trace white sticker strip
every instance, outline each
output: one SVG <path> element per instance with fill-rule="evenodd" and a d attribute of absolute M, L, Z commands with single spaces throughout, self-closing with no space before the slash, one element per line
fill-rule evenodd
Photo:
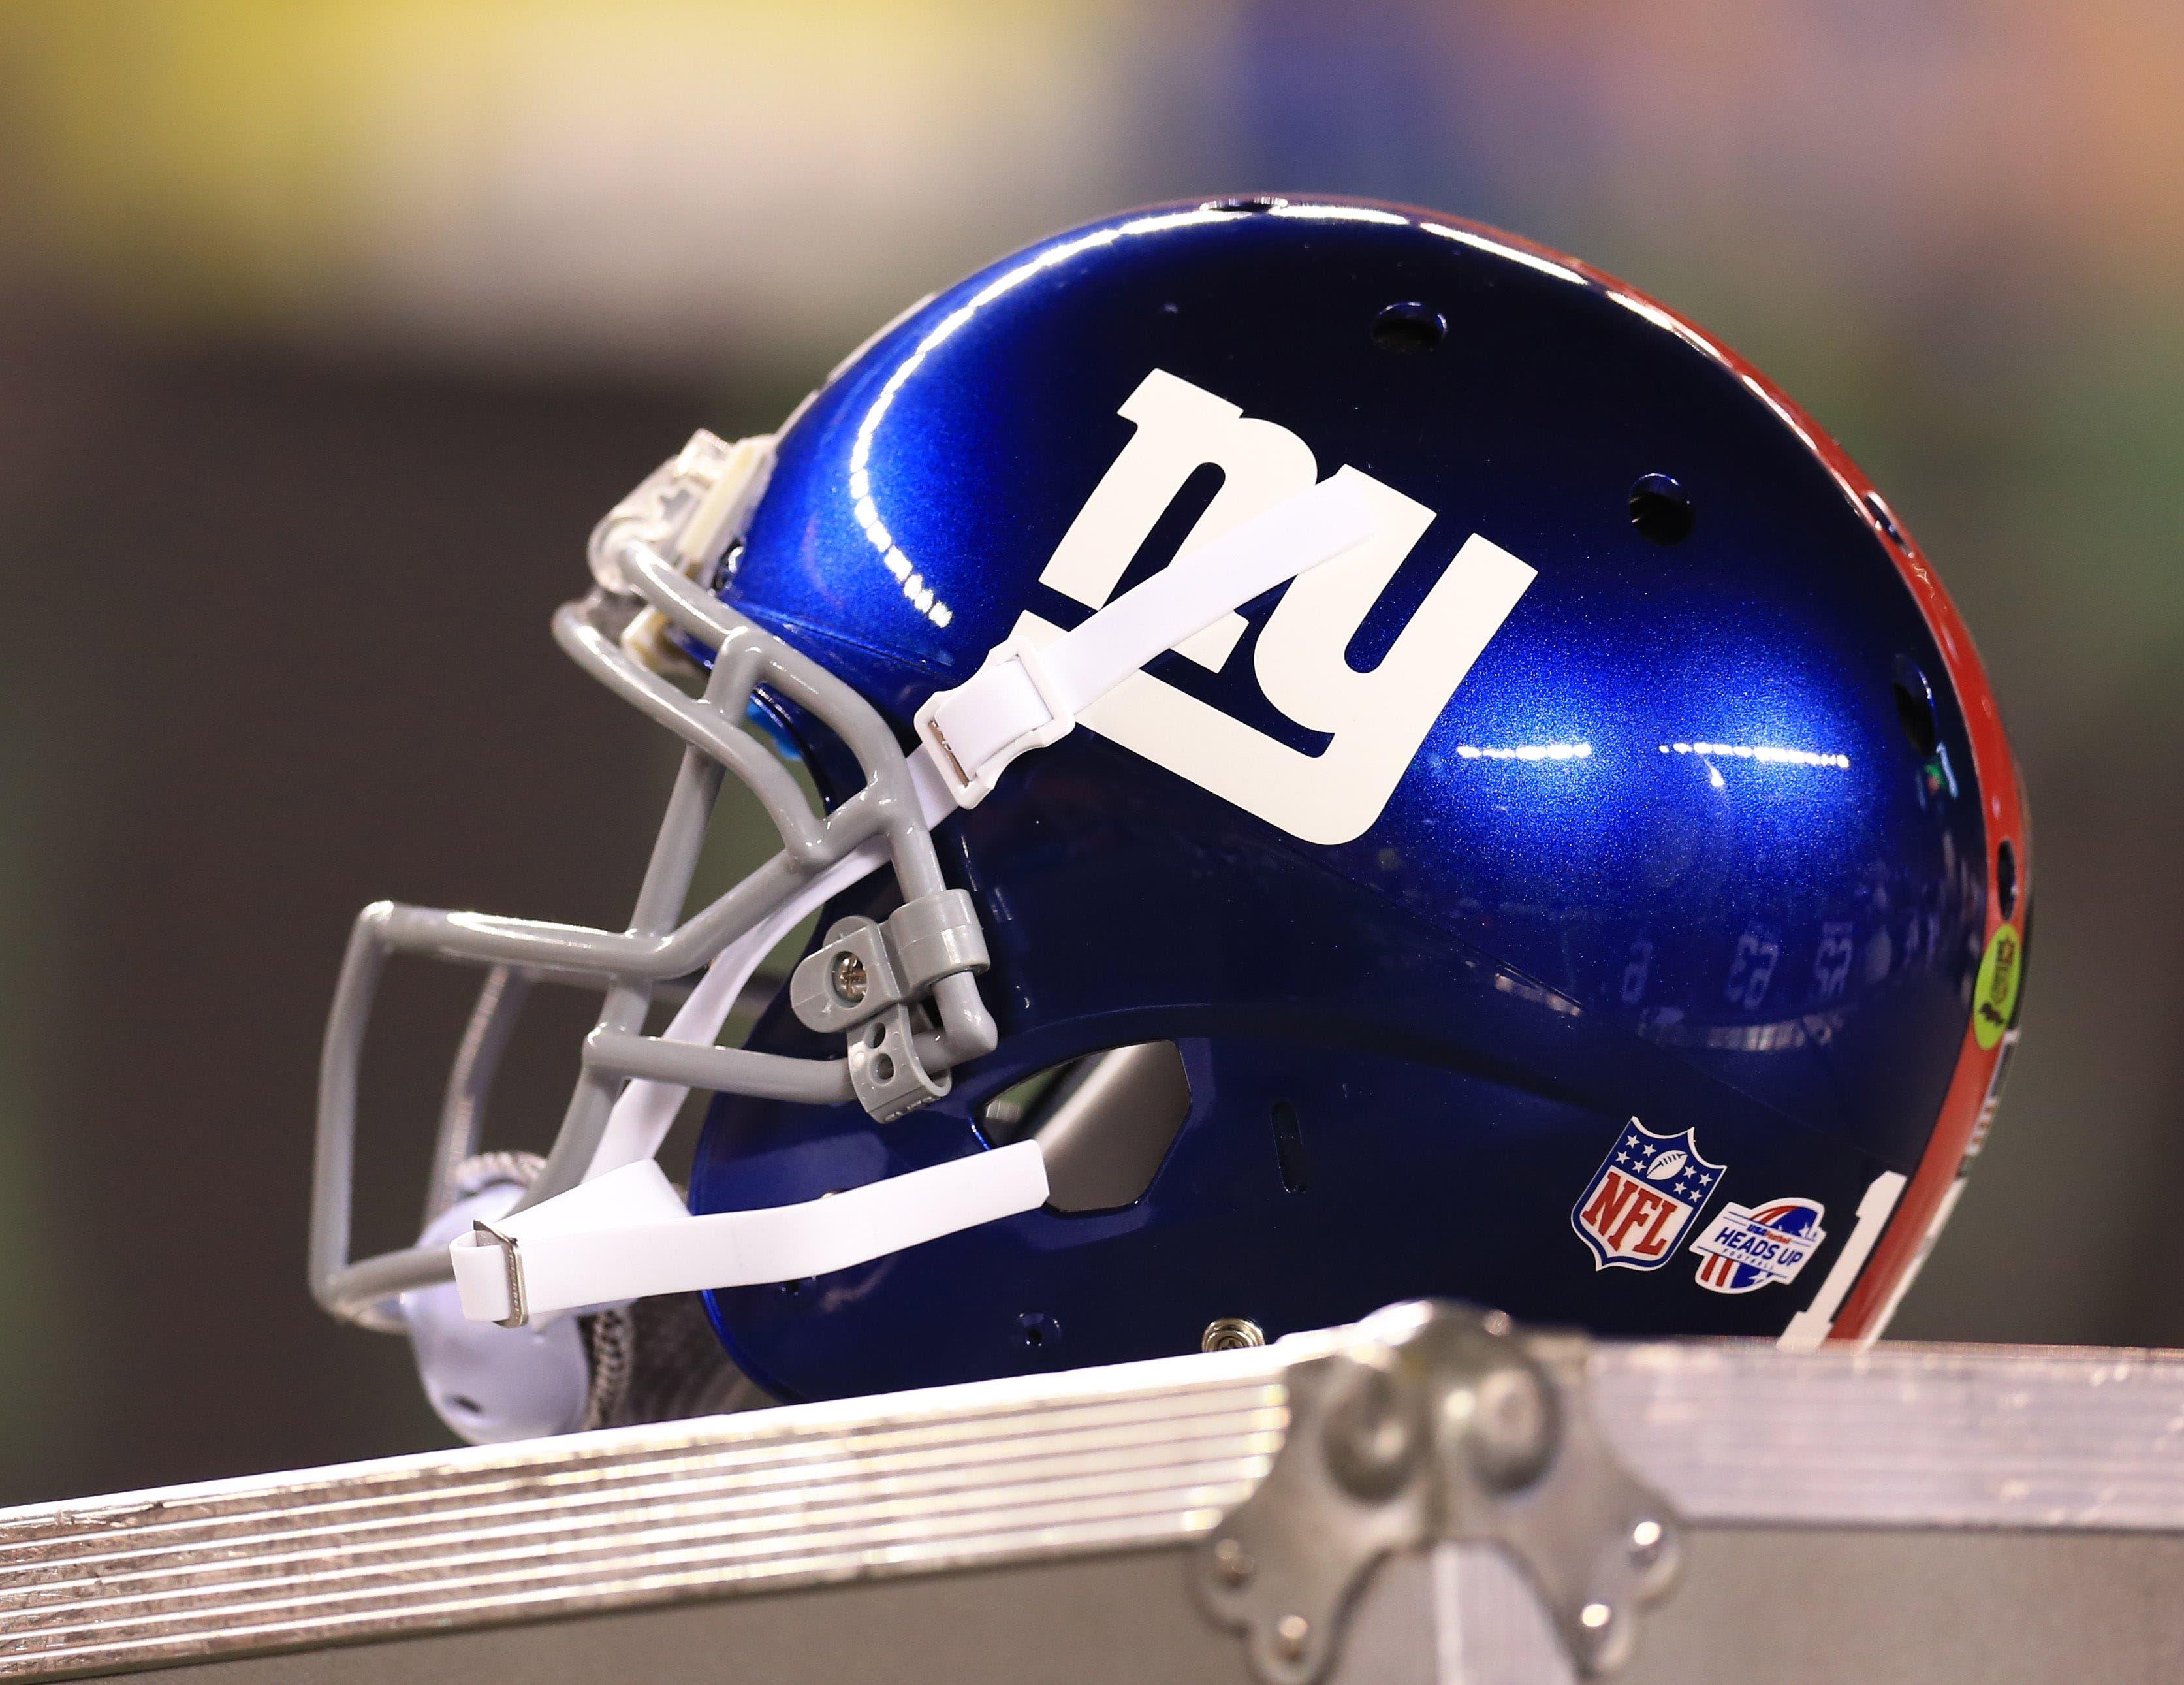
<path fill-rule="evenodd" d="M 1875 1177 L 1860 1200 L 1852 1232 L 1811 1304 L 1792 1318 L 1777 1343 L 1784 1350 L 1807 1351 L 1816 1348 L 1831 1331 L 1840 1307 L 1861 1272 L 1908 1182 L 1903 1174 L 1891 1171 Z"/>
<path fill-rule="evenodd" d="M 1869 1347 L 1884 1334 L 1907 1293 L 1918 1278 L 1964 1190 L 1967 1177 L 1960 1174 L 1945 1191 L 1913 1261 L 1898 1279 L 1887 1300 L 1859 1342 L 1861 1350 Z"/>

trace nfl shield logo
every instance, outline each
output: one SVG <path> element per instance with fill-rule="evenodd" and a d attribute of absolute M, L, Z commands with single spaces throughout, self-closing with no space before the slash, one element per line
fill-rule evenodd
<path fill-rule="evenodd" d="M 1673 1256 L 1688 1228 L 1719 1186 L 1725 1166 L 1702 1159 L 1696 1147 L 1694 1131 L 1688 1129 L 1673 1135 L 1656 1134 L 1632 1118 L 1572 1209 L 1572 1226 L 1594 1254 L 1596 1269 L 1620 1267 L 1649 1270 L 1659 1268 Z"/>

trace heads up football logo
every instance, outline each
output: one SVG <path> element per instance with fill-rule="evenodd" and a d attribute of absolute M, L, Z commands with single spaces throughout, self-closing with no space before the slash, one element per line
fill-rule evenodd
<path fill-rule="evenodd" d="M 1376 515 L 1374 533 L 1362 544 L 1291 581 L 1259 633 L 1251 661 L 1266 700 L 1301 727 L 1330 737 L 1318 754 L 1305 753 L 1141 670 L 1080 712 L 1078 723 L 1306 841 L 1329 845 L 1353 840 L 1373 824 L 1457 687 L 1536 576 L 1535 569 L 1479 534 L 1467 538 L 1376 667 L 1366 672 L 1350 667 L 1346 652 L 1365 618 L 1435 516 L 1435 511 L 1349 466 L 1335 471 L 1365 493 Z M 1295 433 L 1162 370 L 1152 371 L 1118 410 L 1137 430 L 1088 499 L 1039 576 L 1042 584 L 1095 611 L 1105 605 L 1162 516 L 1201 466 L 1222 470 L 1221 488 L 1178 549 L 1178 557 L 1313 486 L 1320 474 L 1313 450 Z M 1248 628 L 1234 612 L 1176 645 L 1176 652 L 1213 672 L 1223 670 Z M 1058 625 L 1026 611 L 1011 633 L 1041 646 L 1062 635 Z"/>
<path fill-rule="evenodd" d="M 1719 1185 L 1725 1167 L 1700 1156 L 1691 1129 L 1673 1135 L 1654 1134 L 1633 1117 L 1572 1209 L 1573 1227 L 1593 1253 L 1596 1268 L 1658 1269 L 1673 1256 L 1686 1230 Z"/>
<path fill-rule="evenodd" d="M 1827 1238 L 1821 1225 L 1825 1208 L 1818 1202 L 1795 1197 L 1767 1201 L 1752 1208 L 1729 1202 L 1691 1244 L 1701 1258 L 1696 1276 L 1700 1286 L 1721 1293 L 1741 1294 L 1774 1283 L 1789 1283 Z"/>

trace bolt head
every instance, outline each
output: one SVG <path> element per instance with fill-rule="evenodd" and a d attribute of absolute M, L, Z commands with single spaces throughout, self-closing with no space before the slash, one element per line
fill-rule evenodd
<path fill-rule="evenodd" d="M 865 964 L 855 953 L 844 951 L 836 955 L 829 968 L 829 982 L 833 993 L 845 1003 L 853 1006 L 862 1002 L 868 993 L 869 981 Z"/>
<path fill-rule="evenodd" d="M 1283 1615 L 1275 1624 L 1273 1635 L 1275 1651 L 1285 1660 L 1293 1662 L 1302 1659 L 1312 1634 L 1311 1621 L 1302 1615 L 1293 1613 Z"/>
<path fill-rule="evenodd" d="M 1213 1553 L 1216 1572 L 1224 1583 L 1239 1588 L 1250 1582 L 1256 1571 L 1256 1562 L 1238 1539 L 1225 1537 L 1216 1543 Z"/>
<path fill-rule="evenodd" d="M 1259 1325 L 1249 1319 L 1224 1317 L 1215 1320 L 1207 1325 L 1201 1337 L 1201 1351 L 1208 1353 L 1260 1347 L 1266 1344 L 1266 1336 Z"/>

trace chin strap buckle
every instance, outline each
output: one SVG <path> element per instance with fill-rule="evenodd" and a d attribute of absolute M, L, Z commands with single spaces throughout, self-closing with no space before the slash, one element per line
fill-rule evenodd
<path fill-rule="evenodd" d="M 1074 728 L 1079 706 L 1052 671 L 1039 649 L 1026 638 L 1014 636 L 992 649 L 978 674 L 962 686 L 932 695 L 916 711 L 913 723 L 959 807 L 975 807 L 992 789 L 1005 768 L 1022 754 L 1059 740 Z"/>
<path fill-rule="evenodd" d="M 529 1319 L 518 1240 L 482 1220 L 473 1220 L 472 1234 L 478 1245 L 497 1247 L 502 1253 L 509 1311 L 506 1315 L 490 1319 L 501 1326 L 510 1328 L 523 1327 Z"/>
<path fill-rule="evenodd" d="M 1054 743 L 1074 728 L 1079 716 L 1165 650 L 1187 640 L 1262 594 L 1363 544 L 1375 531 L 1375 511 L 1355 474 L 1340 473 L 1242 523 L 1134 586 L 1069 631 L 1039 645 L 1021 637 L 1004 641 L 965 683 L 930 695 L 915 715 L 915 728 L 958 806 L 975 807 L 1018 755 Z"/>

